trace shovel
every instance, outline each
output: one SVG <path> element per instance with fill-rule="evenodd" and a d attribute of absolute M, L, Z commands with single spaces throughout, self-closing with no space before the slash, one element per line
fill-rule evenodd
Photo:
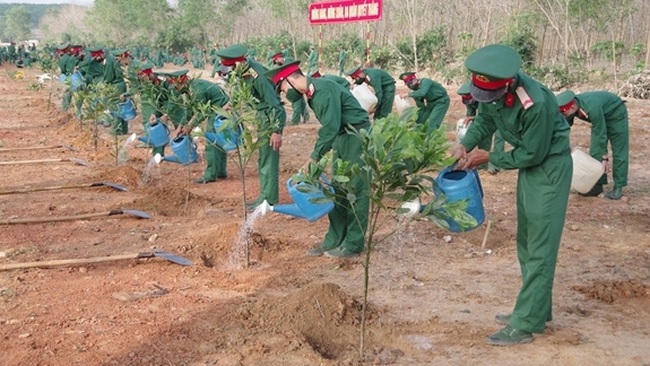
<path fill-rule="evenodd" d="M 85 166 L 89 166 L 90 164 L 83 160 L 76 158 L 59 158 L 55 159 L 46 159 L 34 160 L 12 161 L 0 162 L 0 166 L 3 165 L 8 165 L 29 164 L 41 163 L 60 162 L 72 162 L 79 165 Z"/>
<path fill-rule="evenodd" d="M 106 186 L 114 189 L 120 191 L 124 192 L 128 191 L 126 187 L 115 183 L 109 182 L 94 182 L 92 183 L 76 184 L 55 186 L 26 188 L 14 190 L 0 191 L 0 195 L 3 195 L 19 193 L 25 193 L 43 191 L 69 189 L 92 187 Z"/>
<path fill-rule="evenodd" d="M 92 218 L 106 216 L 110 216 L 123 214 L 127 214 L 144 219 L 149 219 L 152 217 L 147 213 L 142 211 L 130 209 L 117 209 L 109 211 L 94 213 L 69 216 L 49 217 L 32 218 L 14 219 L 10 219 L 0 220 L 0 225 L 24 224 L 35 223 L 45 223 L 52 222 L 71 221 Z"/>
<path fill-rule="evenodd" d="M 24 147 L 4 148 L 0 148 L 0 152 L 11 152 L 16 151 L 35 150 L 41 150 L 48 149 L 63 148 L 67 150 L 75 152 L 78 150 L 74 148 L 75 147 L 64 145 L 57 145 L 53 146 L 49 146 L 29 147 Z"/>
<path fill-rule="evenodd" d="M 17 263 L 13 263 L 0 265 L 0 271 L 6 270 L 41 267 L 48 267 L 69 265 L 95 263 L 128 259 L 135 259 L 159 257 L 174 263 L 186 266 L 191 266 L 192 262 L 185 258 L 169 252 L 161 251 L 154 251 L 150 252 L 144 252 L 111 256 L 73 259 L 55 260 Z"/>

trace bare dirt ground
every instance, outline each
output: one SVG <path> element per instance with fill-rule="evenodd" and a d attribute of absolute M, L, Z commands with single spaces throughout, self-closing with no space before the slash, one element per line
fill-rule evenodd
<path fill-rule="evenodd" d="M 151 150 L 128 148 L 128 160 L 118 167 L 111 152 L 115 143 L 104 129 L 96 151 L 90 134 L 80 128 L 77 120 L 60 110 L 58 93 L 48 109 L 48 89 L 30 90 L 39 72 L 26 69 L 25 79 L 14 80 L 15 68 L 0 67 L 0 148 L 71 145 L 76 153 L 61 148 L 0 152 L 0 162 L 78 157 L 92 163 L 88 168 L 67 161 L 1 166 L 0 191 L 29 187 L 109 181 L 127 186 L 128 193 L 101 187 L 0 195 L 0 264 L 111 256 L 163 249 L 194 261 L 188 268 L 160 259 L 129 259 L 102 263 L 0 271 L 0 365 L 467 365 L 650 365 L 650 179 L 647 147 L 650 142 L 650 101 L 628 100 L 631 136 L 629 184 L 621 201 L 571 195 L 555 283 L 554 319 L 532 344 L 499 349 L 485 344 L 485 337 L 501 328 L 493 320 L 495 314 L 510 312 L 521 281 L 515 250 L 515 171 L 506 171 L 493 176 L 481 172 L 485 193 L 484 205 L 492 226 L 485 248 L 481 247 L 486 225 L 465 234 L 451 234 L 426 221 L 410 222 L 393 241 L 382 244 L 373 255 L 370 284 L 370 308 L 365 361 L 359 358 L 359 310 L 363 292 L 362 259 L 340 260 L 307 257 L 304 251 L 320 243 L 327 226 L 326 218 L 313 223 L 272 213 L 258 219 L 253 229 L 252 265 L 244 270 L 229 262 L 242 224 L 241 186 L 234 163 L 229 165 L 229 178 L 200 187 L 190 182 L 202 174 L 205 162 L 184 166 L 168 163 L 146 170 Z M 281 160 L 281 185 L 302 165 L 310 153 L 319 124 L 312 118 L 311 123 L 286 127 Z M 8 219 L 100 213 L 123 208 L 139 209 L 154 216 L 149 220 L 122 215 L 37 224 L 5 225 Z M 572 130 L 573 146 L 588 147 L 589 126 L 579 122 Z M 465 110 L 454 97 L 446 123 L 450 129 Z M 253 195 L 258 190 L 254 163 L 245 172 Z M 133 132 L 142 132 L 139 117 L 130 123 Z M 290 199 L 281 187 L 281 203 Z"/>

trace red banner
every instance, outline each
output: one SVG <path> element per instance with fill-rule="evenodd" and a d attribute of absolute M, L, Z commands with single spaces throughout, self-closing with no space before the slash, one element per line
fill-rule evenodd
<path fill-rule="evenodd" d="M 382 17 L 382 9 L 383 7 L 382 0 L 342 0 L 338 1 L 329 1 L 309 4 L 309 22 L 313 25 L 339 23 L 380 20 Z"/>

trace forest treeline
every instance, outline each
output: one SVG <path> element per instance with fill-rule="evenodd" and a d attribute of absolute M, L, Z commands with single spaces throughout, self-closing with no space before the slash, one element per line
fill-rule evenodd
<path fill-rule="evenodd" d="M 268 50 L 277 50 L 280 43 L 287 43 L 295 58 L 306 60 L 310 45 L 319 46 L 321 67 L 333 69 L 338 54 L 337 47 L 344 46 L 351 64 L 367 63 L 390 70 L 409 69 L 429 72 L 449 81 L 465 78 L 462 62 L 465 56 L 480 46 L 491 43 L 507 44 L 517 49 L 525 60 L 527 71 L 557 86 L 594 75 L 631 74 L 648 68 L 650 41 L 650 1 L 643 0 L 470 0 L 459 2 L 436 0 L 383 0 L 383 19 L 377 22 L 319 26 L 311 26 L 308 22 L 308 0 L 180 0 L 171 8 L 166 0 L 96 0 L 92 7 L 68 5 L 0 5 L 0 27 L 4 41 L 39 35 L 42 42 L 60 43 L 65 41 L 112 46 L 135 45 L 166 48 L 172 52 L 185 52 L 194 47 L 209 49 L 216 43 L 220 45 L 244 42 L 256 49 L 258 57 L 265 57 Z"/>

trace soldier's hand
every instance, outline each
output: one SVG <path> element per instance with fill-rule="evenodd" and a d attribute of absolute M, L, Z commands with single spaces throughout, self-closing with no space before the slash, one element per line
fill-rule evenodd
<path fill-rule="evenodd" d="M 280 149 L 282 145 L 282 135 L 276 132 L 273 132 L 270 138 L 269 145 L 276 151 Z"/>
<path fill-rule="evenodd" d="M 481 149 L 476 148 L 473 150 L 458 161 L 457 169 L 461 170 L 468 169 L 474 169 L 480 165 L 484 164 L 489 162 L 489 152 Z"/>

